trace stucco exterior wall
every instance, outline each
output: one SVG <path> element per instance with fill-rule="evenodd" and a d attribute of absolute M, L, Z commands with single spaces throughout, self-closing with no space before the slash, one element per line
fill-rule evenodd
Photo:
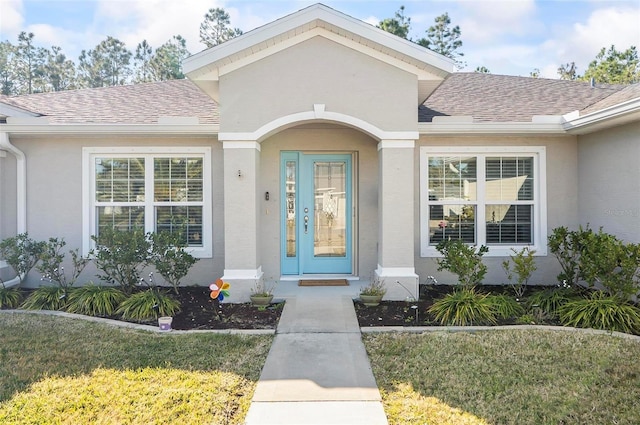
<path fill-rule="evenodd" d="M 454 137 L 422 136 L 416 145 L 415 166 L 416 174 L 415 201 L 415 244 L 416 272 L 420 277 L 420 283 L 427 283 L 427 276 L 434 276 L 439 283 L 451 284 L 456 282 L 456 276 L 446 272 L 438 272 L 436 258 L 421 258 L 420 253 L 420 202 L 419 181 L 420 175 L 419 146 L 546 146 L 547 231 L 549 235 L 554 227 L 562 226 L 575 227 L 579 223 L 578 210 L 578 151 L 577 137 L 573 136 L 546 137 L 542 136 L 515 137 L 497 136 Z M 556 277 L 560 270 L 557 260 L 550 252 L 547 256 L 536 256 L 537 269 L 529 283 L 549 285 L 558 283 Z M 483 261 L 489 267 L 484 283 L 489 284 L 499 284 L 508 282 L 500 263 L 508 257 L 485 257 Z"/>
<path fill-rule="evenodd" d="M 417 80 L 415 76 L 371 57 L 355 51 L 330 40 L 317 36 L 220 77 L 220 119 L 222 132 L 251 132 L 278 118 L 295 113 L 313 111 L 313 104 L 325 104 L 327 111 L 341 113 L 360 118 L 386 131 L 409 131 L 417 129 L 416 111 L 417 107 Z"/>
<path fill-rule="evenodd" d="M 17 221 L 16 200 L 16 158 L 12 154 L 7 152 L 5 157 L 0 157 L 0 240 L 15 235 L 17 230 L 16 219 Z"/>
<path fill-rule="evenodd" d="M 583 225 L 589 224 L 595 229 L 602 227 L 605 232 L 611 233 L 628 242 L 640 243 L 640 124 L 639 122 L 578 137 L 578 172 L 579 222 Z"/>
<path fill-rule="evenodd" d="M 350 129 L 317 124 L 304 126 L 287 130 L 270 137 L 261 144 L 261 164 L 259 196 L 260 202 L 260 236 L 262 265 L 265 279 L 269 281 L 277 280 L 280 276 L 281 205 L 283 195 L 280 190 L 280 151 L 299 151 L 319 153 L 355 153 L 354 162 L 354 182 L 355 190 L 354 203 L 357 213 L 355 222 L 354 237 L 356 244 L 356 270 L 361 279 L 369 279 L 376 267 L 378 235 L 377 229 L 378 211 L 377 203 L 378 167 L 377 142 L 363 133 Z M 271 198 L 266 202 L 264 192 L 269 192 Z"/>
<path fill-rule="evenodd" d="M 212 146 L 212 174 L 213 258 L 198 261 L 187 278 L 182 282 L 187 285 L 200 284 L 208 284 L 222 275 L 224 266 L 223 191 L 222 147 L 215 137 L 174 138 L 170 137 L 115 137 L 51 137 L 12 138 L 12 143 L 26 154 L 27 160 L 27 229 L 31 238 L 38 240 L 45 240 L 51 237 L 65 238 L 68 249 L 82 248 L 83 203 L 82 182 L 82 147 L 146 146 L 151 147 L 174 146 Z M 83 273 L 79 283 L 97 279 L 95 268 L 91 264 Z M 39 273 L 34 270 L 30 274 L 25 286 L 39 286 Z"/>

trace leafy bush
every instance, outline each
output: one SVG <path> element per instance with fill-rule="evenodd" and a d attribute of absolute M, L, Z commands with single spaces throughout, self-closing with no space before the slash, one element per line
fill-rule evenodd
<path fill-rule="evenodd" d="M 70 277 L 67 277 L 63 264 L 65 256 L 62 250 L 66 244 L 65 239 L 51 238 L 43 244 L 43 248 L 40 254 L 40 262 L 36 267 L 43 276 L 42 279 L 51 282 L 55 283 L 61 287 L 66 288 L 72 287 L 90 260 L 90 258 L 80 256 L 78 249 L 68 251 L 71 255 L 73 268 Z"/>
<path fill-rule="evenodd" d="M 618 297 L 625 301 L 638 293 L 638 269 L 640 265 L 640 244 L 626 244 L 612 235 L 605 233 L 601 229 L 597 232 L 585 232 L 583 250 L 581 254 L 580 268 L 583 278 L 591 288 L 600 283 L 610 295 Z"/>
<path fill-rule="evenodd" d="M 436 320 L 443 325 L 454 326 L 460 326 L 484 324 L 496 324 L 496 315 L 494 305 L 487 294 L 478 293 L 474 287 L 463 287 L 456 289 L 451 293 L 435 301 L 433 305 L 428 309 L 429 313 L 434 315 Z"/>
<path fill-rule="evenodd" d="M 618 297 L 608 295 L 602 291 L 595 291 L 589 298 L 571 301 L 563 305 L 559 310 L 560 319 L 563 325 L 569 326 L 598 329 L 631 333 L 640 331 L 640 309 L 627 301 L 621 301 Z"/>
<path fill-rule="evenodd" d="M 8 288 L 0 287 L 0 308 L 8 308 L 12 309 L 17 308 L 20 303 L 21 299 L 21 295 L 20 291 L 16 288 Z"/>
<path fill-rule="evenodd" d="M 552 233 L 548 238 L 548 245 L 550 250 L 556 257 L 560 264 L 562 271 L 557 277 L 559 282 L 565 282 L 571 285 L 577 285 L 581 277 L 580 266 L 580 253 L 582 249 L 583 243 L 582 239 L 584 231 L 581 226 L 579 231 L 569 231 L 566 227 L 562 226 L 557 228 L 553 229 Z M 589 230 L 587 225 L 587 232 Z"/>
<path fill-rule="evenodd" d="M 58 286 L 42 286 L 31 293 L 24 302 L 21 307 L 28 310 L 64 310 L 68 302 L 66 289 Z"/>
<path fill-rule="evenodd" d="M 96 266 L 101 272 L 98 277 L 106 282 L 119 285 L 125 293 L 130 294 L 135 286 L 139 283 L 141 271 L 148 263 L 150 248 L 150 243 L 144 232 L 138 229 L 131 231 L 123 231 L 107 228 L 102 228 L 98 236 L 91 236 L 96 244 L 95 260 Z"/>
<path fill-rule="evenodd" d="M 570 231 L 564 227 L 555 228 L 549 239 L 549 247 L 560 263 L 562 271 L 558 276 L 559 280 L 575 286 L 581 281 L 585 281 L 591 288 L 598 284 L 602 285 L 610 295 L 616 296 L 624 300 L 638 294 L 638 287 L 640 260 L 640 244 L 627 244 L 612 235 L 605 233 L 600 229 L 596 233 L 588 226 L 577 231 Z"/>
<path fill-rule="evenodd" d="M 558 311 L 563 305 L 580 297 L 574 288 L 567 286 L 565 287 L 556 287 L 538 291 L 528 297 L 527 304 L 530 309 L 539 309 L 545 314 L 550 317 L 558 317 Z"/>
<path fill-rule="evenodd" d="M 178 294 L 178 288 L 180 284 L 180 280 L 186 276 L 192 266 L 196 263 L 197 259 L 187 252 L 186 253 L 182 237 L 179 233 L 161 232 L 150 234 L 151 250 L 151 256 L 150 261 L 155 267 L 158 272 L 167 282 L 171 284 L 176 294 Z"/>
<path fill-rule="evenodd" d="M 514 255 L 510 256 L 511 261 L 507 260 L 503 261 L 502 266 L 515 293 L 516 297 L 522 298 L 529 280 L 534 271 L 537 269 L 534 255 L 536 250 L 532 250 L 528 247 L 523 247 L 519 252 L 512 248 Z M 513 278 L 515 273 L 517 277 L 514 283 Z M 513 266 L 510 265 L 512 261 Z"/>
<path fill-rule="evenodd" d="M 487 272 L 487 267 L 482 262 L 482 256 L 490 250 L 485 246 L 480 246 L 477 251 L 475 247 L 466 244 L 460 240 L 446 240 L 439 243 L 436 248 L 443 255 L 443 259 L 438 259 L 438 271 L 447 270 L 457 275 L 459 282 L 463 287 L 470 288 L 480 283 L 484 278 Z"/>
<path fill-rule="evenodd" d="M 22 282 L 26 277 L 29 272 L 36 264 L 39 260 L 40 256 L 44 249 L 45 243 L 33 240 L 28 235 L 28 233 L 23 233 L 13 237 L 5 239 L 0 242 L 0 257 L 4 259 L 12 268 Z"/>
<path fill-rule="evenodd" d="M 121 303 L 116 313 L 121 315 L 123 319 L 141 322 L 156 319 L 161 316 L 173 316 L 180 308 L 180 303 L 164 292 L 151 288 L 132 295 Z"/>
<path fill-rule="evenodd" d="M 524 308 L 512 297 L 507 295 L 501 294 L 496 295 L 489 295 L 488 298 L 492 306 L 494 311 L 497 316 L 503 319 L 509 319 L 515 317 L 521 316 L 524 312 Z"/>
<path fill-rule="evenodd" d="M 96 285 L 92 282 L 84 286 L 76 288 L 69 294 L 69 303 L 67 309 L 68 312 L 93 316 L 109 316 L 113 315 L 117 308 L 126 298 L 123 292 L 117 288 L 113 287 Z"/>

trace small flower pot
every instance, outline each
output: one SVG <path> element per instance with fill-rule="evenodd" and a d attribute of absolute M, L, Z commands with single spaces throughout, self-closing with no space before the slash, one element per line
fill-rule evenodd
<path fill-rule="evenodd" d="M 171 326 L 172 322 L 172 317 L 159 317 L 158 320 L 159 327 L 160 331 L 167 332 L 172 330 Z"/>
<path fill-rule="evenodd" d="M 370 307 L 379 305 L 383 297 L 383 295 L 366 295 L 360 294 L 359 298 L 364 305 Z"/>
<path fill-rule="evenodd" d="M 269 306 L 273 298 L 273 295 L 251 295 L 250 297 L 251 301 L 254 306 Z"/>

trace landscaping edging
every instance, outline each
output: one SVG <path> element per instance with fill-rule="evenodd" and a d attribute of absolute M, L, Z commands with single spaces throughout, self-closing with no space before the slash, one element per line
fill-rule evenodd
<path fill-rule="evenodd" d="M 584 328 L 544 325 L 504 325 L 500 326 L 416 326 L 412 327 L 394 326 L 360 327 L 361 334 L 396 333 L 462 332 L 470 332 L 508 330 L 544 330 L 587 333 L 597 335 L 608 335 L 633 340 L 640 343 L 640 336 L 619 332 Z M 11 314 L 35 314 L 64 317 L 74 319 L 78 319 L 120 327 L 158 333 L 166 335 L 201 333 L 231 334 L 240 335 L 272 335 L 276 334 L 276 329 L 229 329 L 207 330 L 181 330 L 161 331 L 159 327 L 96 317 L 51 310 L 17 310 L 0 310 L 0 313 Z"/>
<path fill-rule="evenodd" d="M 199 333 L 231 334 L 238 335 L 272 335 L 276 333 L 275 329 L 223 329 L 201 330 L 180 330 L 162 331 L 156 326 L 146 325 L 116 320 L 83 315 L 59 311 L 49 310 L 17 310 L 0 310 L 0 313 L 19 314 L 36 314 L 63 317 L 74 319 L 78 319 L 120 327 L 158 333 L 164 335 L 188 334 Z"/>
<path fill-rule="evenodd" d="M 608 335 L 633 340 L 640 342 L 640 336 L 614 331 L 599 330 L 587 328 L 580 328 L 559 326 L 543 325 L 504 325 L 500 326 L 426 326 L 414 327 L 392 326 L 361 327 L 361 333 L 365 334 L 388 333 L 417 333 L 440 332 L 471 332 L 501 330 L 546 330 L 561 331 Z"/>

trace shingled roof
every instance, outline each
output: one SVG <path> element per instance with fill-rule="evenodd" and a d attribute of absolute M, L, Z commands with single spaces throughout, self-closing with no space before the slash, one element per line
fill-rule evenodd
<path fill-rule="evenodd" d="M 640 97 L 640 83 L 630 86 L 597 84 L 593 88 L 589 82 L 582 82 L 476 73 L 454 73 L 449 76 L 419 108 L 419 122 L 431 122 L 434 116 L 472 116 L 475 122 L 531 122 L 533 115 L 562 115 L 578 110 L 583 115 Z M 143 124 L 156 124 L 159 117 L 198 117 L 201 124 L 219 124 L 219 116 L 217 103 L 189 80 L 173 80 L 161 82 L 36 94 L 13 97 L 0 96 L 0 102 L 48 117 L 50 123 Z"/>
<path fill-rule="evenodd" d="M 43 93 L 4 98 L 0 99 L 4 103 L 30 111 L 49 118 L 50 123 L 142 124 L 156 124 L 159 117 L 198 117 L 201 124 L 219 124 L 219 116 L 216 103 L 189 80 L 172 80 L 167 81 L 132 85 Z"/>
<path fill-rule="evenodd" d="M 599 101 L 580 111 L 580 115 L 584 115 L 604 109 L 630 100 L 640 98 L 640 82 L 629 86 Z"/>
<path fill-rule="evenodd" d="M 449 76 L 427 100 L 419 107 L 419 122 L 431 122 L 434 116 L 472 116 L 475 122 L 531 122 L 533 115 L 561 115 L 586 108 L 622 90 L 625 86 L 600 84 L 593 87 L 587 82 L 582 82 L 478 73 L 454 73 Z"/>

